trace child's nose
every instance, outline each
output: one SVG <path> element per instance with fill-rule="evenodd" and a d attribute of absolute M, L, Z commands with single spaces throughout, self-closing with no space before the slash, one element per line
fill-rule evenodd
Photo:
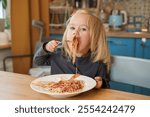
<path fill-rule="evenodd" d="M 73 34 L 74 36 L 79 37 L 79 29 L 76 29 Z"/>

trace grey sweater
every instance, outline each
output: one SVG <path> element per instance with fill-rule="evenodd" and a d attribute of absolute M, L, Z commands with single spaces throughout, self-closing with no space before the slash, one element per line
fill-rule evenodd
<path fill-rule="evenodd" d="M 102 87 L 109 87 L 109 80 L 106 75 L 107 75 L 106 65 L 103 63 L 99 61 L 94 63 L 91 61 L 90 54 L 88 56 L 84 57 L 77 57 L 76 60 L 75 64 L 72 63 L 71 59 L 70 59 L 66 56 L 63 53 L 63 48 L 62 46 L 56 49 L 55 52 L 48 52 L 44 50 L 45 43 L 43 46 L 38 49 L 34 56 L 34 60 L 33 60 L 35 64 L 40 65 L 46 65 L 51 66 L 51 74 L 75 74 L 76 72 L 82 75 L 88 76 L 94 79 L 97 75 L 98 76 L 102 77 L 103 83 Z"/>

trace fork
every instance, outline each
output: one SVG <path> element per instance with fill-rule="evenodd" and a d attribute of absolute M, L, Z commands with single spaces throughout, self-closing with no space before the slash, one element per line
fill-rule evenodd
<path fill-rule="evenodd" d="M 71 77 L 69 80 L 73 80 L 81 75 L 77 73 L 72 76 Z"/>

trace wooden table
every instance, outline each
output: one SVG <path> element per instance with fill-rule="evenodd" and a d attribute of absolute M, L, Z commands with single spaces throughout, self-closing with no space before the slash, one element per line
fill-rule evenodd
<path fill-rule="evenodd" d="M 30 87 L 30 82 L 37 78 L 35 78 L 28 75 L 26 75 L 14 73 L 0 71 L 0 99 L 7 100 L 5 99 L 20 100 L 52 100 L 56 98 L 49 97 L 51 96 L 45 94 L 41 94 L 32 90 Z M 120 91 L 109 89 L 93 89 L 93 90 L 86 92 L 74 97 L 66 98 L 64 99 L 71 100 L 150 100 L 150 96 L 148 96 L 136 94 Z"/>

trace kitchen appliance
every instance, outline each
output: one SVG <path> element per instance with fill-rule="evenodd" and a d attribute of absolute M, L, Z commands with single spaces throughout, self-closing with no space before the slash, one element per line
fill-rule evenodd
<path fill-rule="evenodd" d="M 109 27 L 110 25 L 111 29 L 116 30 L 121 30 L 120 26 L 121 27 L 123 25 L 127 24 L 127 12 L 123 10 L 112 10 L 111 15 L 109 17 Z"/>

